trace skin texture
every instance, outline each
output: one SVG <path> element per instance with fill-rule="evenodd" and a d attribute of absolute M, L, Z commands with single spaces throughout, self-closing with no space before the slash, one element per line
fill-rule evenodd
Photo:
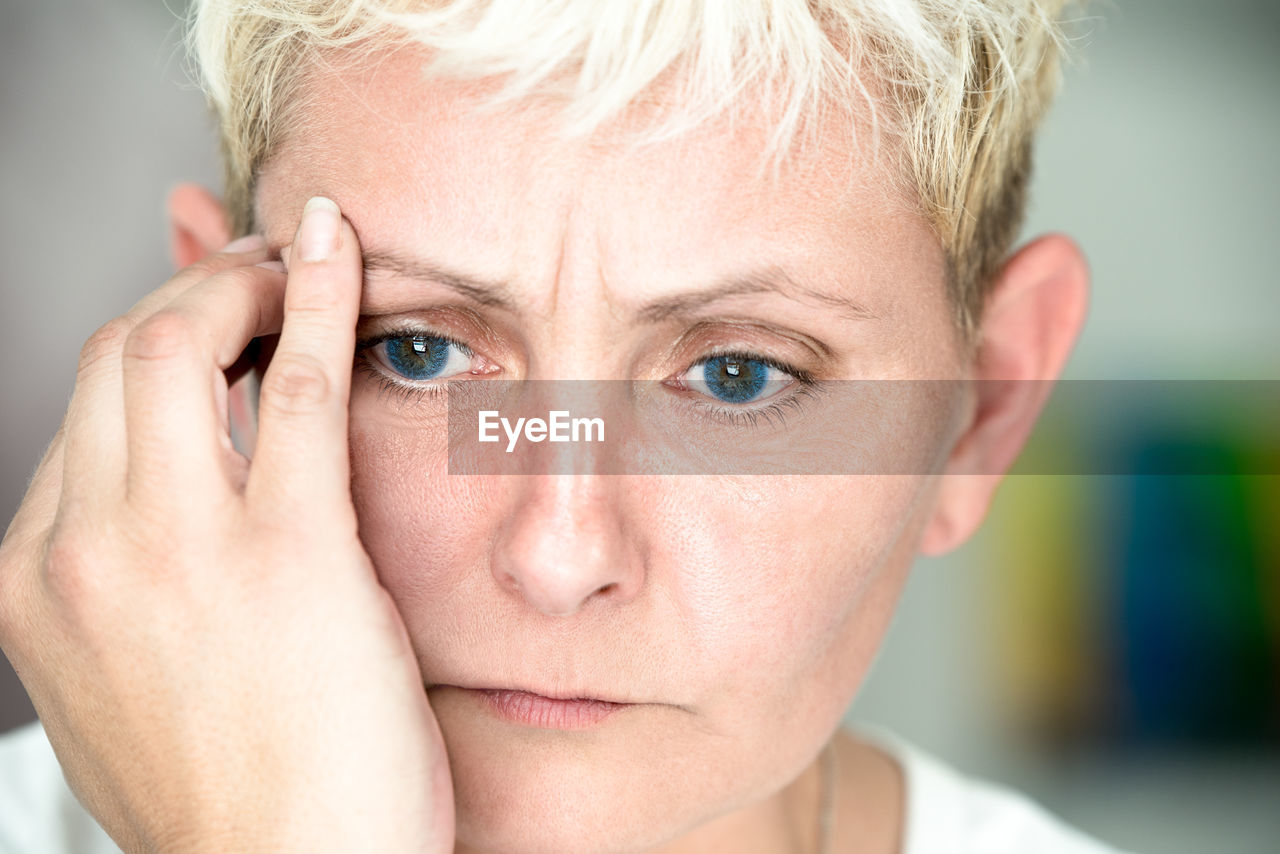
<path fill-rule="evenodd" d="M 352 487 L 365 544 L 407 624 L 448 748 L 456 789 L 459 850 L 786 850 L 807 840 L 815 809 L 812 765 L 865 675 L 922 538 L 939 552 L 967 536 L 986 505 L 985 484 L 952 485 L 956 507 L 940 506 L 939 481 L 914 475 L 843 478 L 466 478 L 444 475 L 439 402 L 398 403 L 362 374 L 352 391 Z M 312 119 L 263 171 L 259 192 L 259 220 L 273 247 L 287 241 L 298 204 L 317 191 L 336 198 L 369 250 L 422 259 L 505 285 L 515 312 L 478 305 L 431 282 L 374 274 L 366 278 L 364 312 L 406 318 L 461 339 L 505 379 L 667 379 L 723 343 L 793 362 L 823 379 L 950 378 L 970 370 L 948 321 L 940 245 L 885 166 L 866 155 L 847 166 L 837 137 L 827 136 L 820 155 L 798 160 L 776 185 L 754 178 L 764 128 L 710 128 L 668 146 L 624 157 L 614 145 L 554 141 L 536 115 L 476 117 L 466 86 L 423 86 L 412 54 L 399 54 L 370 71 L 314 78 Z M 444 685 L 535 690 L 642 703 L 589 732 L 528 731 L 496 720 Z M 856 299 L 871 316 L 850 319 L 820 301 L 761 294 L 728 298 L 655 325 L 637 322 L 639 306 L 763 264 L 778 264 L 818 291 Z M 1042 310 L 1059 311 L 1057 338 L 1026 345 L 1061 349 L 1078 321 L 1083 279 L 1073 272 L 1076 287 Z M 846 808 L 893 783 L 881 766 L 871 777 L 846 781 Z M 900 820 L 890 811 L 859 833 L 859 848 L 890 843 Z M 797 334 L 824 344 L 820 358 L 795 345 Z M 672 344 L 700 323 L 703 328 L 682 351 Z"/>
<path fill-rule="evenodd" d="M 1020 449 L 1048 390 L 1042 383 L 965 396 L 937 418 L 948 427 L 918 434 L 954 470 L 994 473 L 944 475 L 467 478 L 447 475 L 441 402 L 399 399 L 364 369 L 352 378 L 350 413 L 351 486 L 361 541 L 402 617 L 445 742 L 453 781 L 458 852 L 811 851 L 815 845 L 819 751 L 835 734 L 841 760 L 836 850 L 888 853 L 900 844 L 902 793 L 892 762 L 836 729 L 870 666 L 915 555 L 943 553 L 964 541 L 981 521 L 1002 472 Z M 418 80 L 419 55 L 401 50 L 369 71 L 348 69 L 313 76 L 307 125 L 265 166 L 256 196 L 260 226 L 276 252 L 291 243 L 303 202 L 320 193 L 338 202 L 366 252 L 419 258 L 503 285 L 514 310 L 479 303 L 430 280 L 368 272 L 358 335 L 374 334 L 402 321 L 461 340 L 476 352 L 470 375 L 483 379 L 661 379 L 682 375 L 715 348 L 732 347 L 784 360 L 822 379 L 1056 378 L 1082 323 L 1088 274 L 1078 248 L 1058 235 L 1031 242 L 1010 259 L 989 301 L 980 353 L 966 356 L 950 326 L 940 244 L 884 161 L 848 157 L 834 132 L 773 184 L 753 173 L 765 128 L 710 124 L 687 138 L 626 157 L 606 136 L 567 144 L 548 133 L 549 112 L 484 116 L 466 108 L 476 89 Z M 452 686 L 521 688 L 637 703 L 592 729 L 568 733 L 504 723 Z M 736 295 L 650 323 L 639 308 L 656 299 L 703 290 L 724 275 L 767 264 L 782 265 L 813 290 L 858 301 L 862 317 L 833 309 L 830 300 L 769 294 Z M 171 198 L 175 256 L 184 261 L 228 237 L 215 200 L 188 187 Z"/>
<path fill-rule="evenodd" d="M 784 787 L 810 767 L 864 678 L 921 539 L 940 552 L 967 536 L 986 505 L 989 483 L 951 484 L 953 507 L 940 506 L 939 480 L 918 476 L 683 478 L 466 478 L 444 475 L 439 402 L 397 403 L 363 375 L 352 392 L 352 473 L 362 538 L 408 626 L 452 760 L 461 850 L 710 850 L 789 850 L 779 828 L 812 825 L 813 803 L 787 803 Z M 427 260 L 505 285 L 515 312 L 478 305 L 431 282 L 374 274 L 366 278 L 364 309 L 452 333 L 477 351 L 476 372 L 511 379 L 667 379 L 723 343 L 787 360 L 824 379 L 951 378 L 972 371 L 948 322 L 940 245 L 887 168 L 864 152 L 849 166 L 833 133 L 773 184 L 752 174 L 765 129 L 710 127 L 676 143 L 625 157 L 615 145 L 555 141 L 536 117 L 476 117 L 465 86 L 423 86 L 410 51 L 366 71 L 313 79 L 314 117 L 263 171 L 259 192 L 260 223 L 275 246 L 294 228 L 290 214 L 309 193 L 324 191 L 342 205 L 366 249 Z M 577 735 L 522 729 L 487 717 L 469 698 L 441 685 L 526 689 L 645 703 Z M 653 325 L 637 319 L 640 305 L 767 263 L 785 266 L 800 283 L 862 303 L 869 318 L 850 318 L 820 302 L 760 293 L 728 298 Z M 1056 334 L 1022 346 L 1046 348 L 1055 371 L 1084 303 L 1081 270 L 1069 270 L 1070 288 L 1038 309 Z M 868 849 L 893 839 L 897 820 L 890 812 L 859 839 Z M 870 780 L 850 780 L 846 792 L 882 788 L 893 779 L 883 768 Z M 796 335 L 823 343 L 822 357 L 795 345 Z M 672 345 L 701 323 L 688 348 Z"/>
<path fill-rule="evenodd" d="M 855 691 L 888 620 L 921 524 L 925 484 L 910 478 L 788 480 L 775 478 L 451 478 L 442 471 L 439 404 L 396 405 L 366 382 L 352 398 L 353 492 L 367 548 L 406 620 L 428 685 L 516 686 L 644 703 L 589 734 L 548 734 L 493 721 L 457 690 L 437 686 L 429 693 L 448 745 L 458 808 L 459 851 L 643 850 L 695 831 L 679 849 L 782 843 L 769 796 L 811 764 Z M 314 84 L 327 101 L 319 113 L 345 118 L 316 124 L 265 171 L 260 188 L 261 223 L 275 245 L 292 225 L 283 214 L 319 187 L 341 203 L 367 250 L 421 255 L 510 285 L 519 313 L 485 312 L 494 344 L 454 331 L 512 379 L 661 379 L 690 367 L 667 355 L 672 343 L 696 321 L 712 322 L 705 337 L 726 336 L 754 351 L 788 357 L 798 349 L 774 329 L 797 328 L 836 351 L 803 366 L 824 376 L 926 376 L 955 369 L 941 295 L 939 254 L 923 224 L 902 214 L 877 217 L 872 228 L 861 227 L 856 213 L 890 207 L 882 191 L 862 179 L 842 216 L 816 203 L 822 176 L 803 176 L 780 192 L 743 184 L 751 147 L 726 160 L 720 137 L 694 141 L 673 174 L 669 150 L 638 161 L 562 146 L 502 121 L 454 123 L 443 117 L 467 112 L 406 85 L 410 69 L 382 65 L 369 85 Z M 876 274 L 911 292 L 885 293 L 872 310 L 897 322 L 813 322 L 818 306 L 780 299 L 736 299 L 656 327 L 636 324 L 637 306 L 734 268 L 767 261 L 788 263 L 805 279 L 833 288 L 849 270 L 859 297 Z M 474 309 L 429 284 L 381 279 L 367 284 L 365 310 L 425 313 L 441 299 Z M 887 240 L 925 248 L 864 271 L 851 263 Z M 834 532 L 813 509 L 845 504 L 853 508 Z M 933 346 L 908 347 L 908 329 Z M 727 809 L 719 826 L 693 829 Z M 730 334 L 728 321 L 759 325 Z M 752 518 L 751 536 L 743 538 L 742 515 Z"/>

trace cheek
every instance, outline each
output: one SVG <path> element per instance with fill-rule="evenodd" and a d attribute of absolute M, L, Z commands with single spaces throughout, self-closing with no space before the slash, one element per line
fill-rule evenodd
<path fill-rule="evenodd" d="M 707 764 L 725 769 L 728 789 L 766 792 L 799 773 L 838 724 L 865 677 L 886 630 L 914 552 L 913 537 L 928 499 L 923 479 L 904 476 L 733 478 L 654 478 L 665 490 L 647 503 L 646 529 L 663 533 L 651 543 L 650 564 L 655 593 L 676 600 L 687 618 L 690 641 L 679 652 L 699 690 L 700 731 L 717 736 L 697 741 L 698 750 L 715 752 Z"/>
<path fill-rule="evenodd" d="M 423 603 L 439 602 L 454 584 L 459 554 L 479 549 L 474 540 L 482 536 L 475 522 L 484 498 L 484 480 L 448 474 L 446 430 L 436 420 L 424 418 L 420 423 L 406 423 L 406 417 L 387 415 L 385 402 L 374 405 L 357 395 L 352 400 L 350 447 L 352 497 L 358 519 L 361 539 L 372 559 L 380 579 L 408 621 L 421 611 Z"/>
<path fill-rule="evenodd" d="M 775 712 L 793 704 L 798 691 L 812 691 L 818 677 L 835 705 L 849 700 L 883 633 L 914 550 L 912 520 L 919 513 L 922 479 L 908 476 L 810 477 L 675 480 L 679 489 L 658 507 L 668 518 L 650 520 L 653 528 L 667 533 L 655 544 L 655 562 L 669 568 L 670 584 L 691 615 L 705 662 L 717 672 L 704 674 L 708 684 L 720 685 L 737 694 L 748 692 Z"/>

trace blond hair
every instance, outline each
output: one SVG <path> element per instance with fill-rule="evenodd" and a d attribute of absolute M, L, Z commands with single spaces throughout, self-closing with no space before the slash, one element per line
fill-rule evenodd
<path fill-rule="evenodd" d="M 233 229 L 242 235 L 254 227 L 253 196 L 257 173 L 288 134 L 295 115 L 283 108 L 298 98 L 308 63 L 327 50 L 357 57 L 398 41 L 419 43 L 431 49 L 426 75 L 502 79 L 491 104 L 498 107 L 535 94 L 554 94 L 564 100 L 566 134 L 587 134 L 640 99 L 661 78 L 676 75 L 678 107 L 645 133 L 645 141 L 668 138 L 726 108 L 732 113 L 748 84 L 764 83 L 780 107 L 768 152 L 784 156 L 799 127 L 829 103 L 862 104 L 878 133 L 885 129 L 900 143 L 902 174 L 944 247 L 952 306 L 965 340 L 973 341 L 987 288 L 1021 228 L 1034 131 L 1059 84 L 1065 0 L 514 0 L 193 0 L 186 37 L 198 77 L 219 120 L 226 181 L 225 192 Z M 869 68 L 880 97 L 873 100 L 861 75 Z"/>

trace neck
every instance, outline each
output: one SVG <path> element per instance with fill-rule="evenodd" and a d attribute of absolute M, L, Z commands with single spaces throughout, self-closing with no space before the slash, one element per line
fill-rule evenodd
<path fill-rule="evenodd" d="M 832 739 L 835 778 L 827 851 L 843 854 L 899 854 L 902 848 L 906 798 L 902 769 L 894 759 L 840 727 Z M 704 824 L 691 833 L 648 854 L 691 854 L 708 851 L 732 851 L 744 854 L 812 854 L 820 851 L 823 786 L 822 753 L 790 784 L 768 800 Z"/>
<path fill-rule="evenodd" d="M 732 851 L 736 854 L 820 854 L 819 821 L 823 788 L 822 757 L 821 753 L 797 778 L 771 797 L 705 823 L 684 836 L 646 854 L 692 854 L 709 851 Z"/>

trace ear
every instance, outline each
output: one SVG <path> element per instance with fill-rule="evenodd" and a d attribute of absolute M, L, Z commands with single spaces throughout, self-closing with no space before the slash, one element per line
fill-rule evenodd
<path fill-rule="evenodd" d="M 921 539 L 920 552 L 932 556 L 952 550 L 970 537 L 986 515 L 997 486 L 1022 449 L 1079 334 L 1086 313 L 1089 278 L 1088 265 L 1078 245 L 1065 235 L 1052 234 L 1033 240 L 1010 257 L 998 275 L 984 308 L 980 341 L 971 374 L 976 379 L 971 419 L 956 443 L 940 481 L 933 514 Z"/>
<path fill-rule="evenodd" d="M 198 184 L 183 183 L 170 190 L 166 204 L 170 234 L 170 253 L 176 269 L 182 269 L 221 249 L 232 239 L 227 215 L 221 201 L 211 192 Z"/>
<path fill-rule="evenodd" d="M 185 268 L 226 246 L 232 239 L 228 216 L 222 203 L 213 193 L 198 184 L 183 183 L 170 190 L 166 203 L 169 225 L 170 253 L 176 269 Z M 256 413 L 257 377 L 250 370 L 229 387 L 227 404 L 232 443 L 243 453 L 250 457 L 256 440 Z"/>

